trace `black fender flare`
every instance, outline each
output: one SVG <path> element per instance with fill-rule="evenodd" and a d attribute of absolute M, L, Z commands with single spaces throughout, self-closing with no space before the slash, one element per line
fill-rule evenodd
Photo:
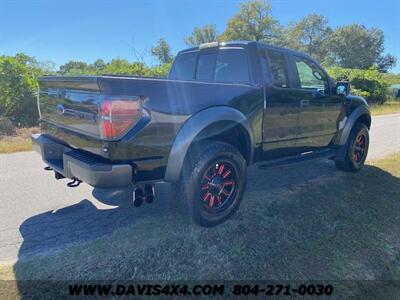
<path fill-rule="evenodd" d="M 362 106 L 357 107 L 348 117 L 345 124 L 343 129 L 342 130 L 339 141 L 338 145 L 345 145 L 352 129 L 355 123 L 362 115 L 366 115 L 371 119 L 370 111 L 369 110 L 367 106 L 362 105 Z"/>
<path fill-rule="evenodd" d="M 250 157 L 249 162 L 251 162 L 254 154 L 254 140 L 252 128 L 248 120 L 244 114 L 238 110 L 231 107 L 223 106 L 217 106 L 215 107 L 208 108 L 197 113 L 192 116 L 187 120 L 179 131 L 175 139 L 170 152 L 167 164 L 165 176 L 165 181 L 170 182 L 175 182 L 179 180 L 180 175 L 186 154 L 190 146 L 200 132 L 211 124 L 221 121 L 231 121 L 242 125 L 246 130 L 250 139 Z"/>
<path fill-rule="evenodd" d="M 336 151 L 335 156 L 335 160 L 344 160 L 346 156 L 347 152 L 347 150 L 345 146 L 348 140 L 351 131 L 354 125 L 358 119 L 364 115 L 366 115 L 371 121 L 371 115 L 369 110 L 367 106 L 362 105 L 362 106 L 357 107 L 347 118 L 345 122 L 344 126 L 337 140 L 337 144 L 339 147 Z"/>

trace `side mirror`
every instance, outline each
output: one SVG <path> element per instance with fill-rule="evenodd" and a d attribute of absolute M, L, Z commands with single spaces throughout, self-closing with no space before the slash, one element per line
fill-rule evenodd
<path fill-rule="evenodd" d="M 340 81 L 336 83 L 336 94 L 339 95 L 347 96 L 349 94 L 350 90 L 350 85 L 348 81 Z"/>

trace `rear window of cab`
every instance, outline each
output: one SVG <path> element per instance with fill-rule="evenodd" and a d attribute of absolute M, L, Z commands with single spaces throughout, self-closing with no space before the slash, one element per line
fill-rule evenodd
<path fill-rule="evenodd" d="M 183 53 L 177 56 L 174 62 L 169 78 L 177 80 L 192 80 L 225 83 L 249 83 L 250 79 L 248 65 L 246 55 L 243 49 L 221 49 L 214 52 L 203 52 L 199 51 Z"/>

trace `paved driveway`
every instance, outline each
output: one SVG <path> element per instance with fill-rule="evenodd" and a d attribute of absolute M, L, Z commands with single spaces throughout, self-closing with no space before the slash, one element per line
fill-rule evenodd
<path fill-rule="evenodd" d="M 65 180 L 55 181 L 52 172 L 43 171 L 44 166 L 39 156 L 33 152 L 23 152 L 24 153 L 4 154 L 0 155 L 0 168 L 2 172 L 0 180 L 0 261 L 14 260 L 34 254 L 56 251 L 72 243 L 78 243 L 109 234 L 117 229 L 134 223 L 140 217 L 156 217 L 162 214 L 168 214 L 171 208 L 168 204 L 168 195 L 165 190 L 157 189 L 157 200 L 151 205 L 145 204 L 140 208 L 134 208 L 130 207 L 131 192 L 126 190 L 115 191 L 110 193 L 103 190 L 94 189 L 87 185 L 83 184 L 77 188 L 67 188 Z M 305 184 L 322 176 L 333 176 L 338 172 L 331 161 L 323 160 L 296 164 L 291 166 L 265 170 L 261 170 L 254 166 L 249 169 L 249 181 L 247 197 L 251 197 L 253 187 L 262 185 L 270 192 L 279 192 L 283 189 L 301 184 Z M 374 117 L 371 133 L 370 159 L 375 159 L 394 152 L 400 152 L 400 114 Z"/>

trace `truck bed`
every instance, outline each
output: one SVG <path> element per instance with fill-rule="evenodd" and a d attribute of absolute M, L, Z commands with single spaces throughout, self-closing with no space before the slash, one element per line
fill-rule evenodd
<path fill-rule="evenodd" d="M 260 91 L 255 86 L 244 84 L 211 83 L 194 81 L 184 81 L 156 78 L 117 76 L 82 76 L 74 77 L 46 76 L 40 78 L 39 104 L 41 119 L 42 132 L 76 149 L 82 149 L 111 160 L 138 160 L 159 157 L 166 159 L 175 137 L 182 125 L 192 114 L 212 106 L 225 105 L 236 107 L 245 113 L 251 110 L 251 105 L 243 105 L 244 99 Z M 106 98 L 119 96 L 138 97 L 142 103 L 142 116 L 139 122 L 128 132 L 116 141 L 109 141 L 101 138 L 99 134 L 99 109 L 102 102 Z M 104 151 L 105 146 L 109 151 Z"/>

